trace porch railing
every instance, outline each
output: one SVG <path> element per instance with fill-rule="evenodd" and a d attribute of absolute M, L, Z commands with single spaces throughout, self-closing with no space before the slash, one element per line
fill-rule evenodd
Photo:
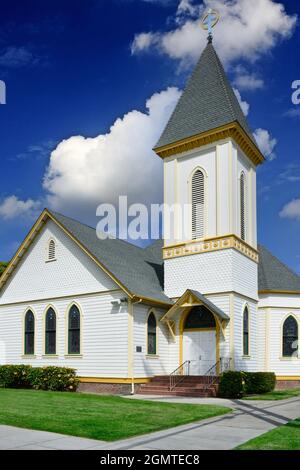
<path fill-rule="evenodd" d="M 170 391 L 173 391 L 185 378 L 185 377 L 190 375 L 190 362 L 192 361 L 186 361 L 176 369 L 170 374 L 170 382 L 169 387 Z"/>
<path fill-rule="evenodd" d="M 231 362 L 232 358 L 220 358 L 204 375 L 205 390 L 209 388 L 217 382 L 217 380 L 218 376 L 227 371 L 230 370 Z"/>

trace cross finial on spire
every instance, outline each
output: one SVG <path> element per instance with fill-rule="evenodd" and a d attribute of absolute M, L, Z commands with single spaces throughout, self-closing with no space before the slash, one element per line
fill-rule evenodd
<path fill-rule="evenodd" d="M 218 10 L 212 9 L 210 8 L 203 16 L 201 22 L 201 24 L 202 28 L 208 31 L 208 43 L 212 43 L 213 36 L 212 32 L 214 27 L 215 27 L 218 22 L 220 18 L 220 14 Z"/>

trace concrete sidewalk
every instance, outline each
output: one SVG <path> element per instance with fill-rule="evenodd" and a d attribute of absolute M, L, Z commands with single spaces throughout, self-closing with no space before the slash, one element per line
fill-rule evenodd
<path fill-rule="evenodd" d="M 60 449 L 65 450 L 69 449 L 88 450 L 151 450 L 229 450 L 278 426 L 285 424 L 291 420 L 300 417 L 300 397 L 279 401 L 251 401 L 189 398 L 143 397 L 139 396 L 135 399 L 142 399 L 169 402 L 224 405 L 235 410 L 230 414 L 142 436 L 111 443 L 56 434 L 46 432 L 26 430 L 7 426 L 0 426 L 0 449 L 34 449 L 39 450 Z"/>

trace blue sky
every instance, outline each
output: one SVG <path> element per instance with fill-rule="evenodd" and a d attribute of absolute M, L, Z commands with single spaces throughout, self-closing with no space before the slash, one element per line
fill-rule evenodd
<path fill-rule="evenodd" d="M 142 202 L 160 202 L 162 195 L 161 162 L 150 152 L 197 58 L 205 45 L 205 35 L 196 22 L 207 3 L 218 6 L 219 0 L 202 2 L 189 0 L 42 0 L 3 0 L 1 4 L 0 27 L 0 80 L 6 81 L 7 103 L 0 106 L 0 161 L 1 177 L 0 200 L 0 260 L 8 260 L 28 231 L 40 209 L 46 205 L 86 222 L 95 223 L 96 203 L 114 201 L 115 194 L 123 194 L 127 187 L 132 202 L 142 193 Z M 240 93 L 245 106 L 250 105 L 248 120 L 269 160 L 258 172 L 258 224 L 259 240 L 300 274 L 300 174 L 299 143 L 300 107 L 291 102 L 292 82 L 300 79 L 299 60 L 299 32 L 296 15 L 300 16 L 300 5 L 294 1 L 257 0 L 256 11 L 249 9 L 249 1 L 223 2 L 222 19 L 215 31 L 215 46 L 225 65 L 234 86 Z M 134 182 L 137 170 L 143 174 L 139 182 Z"/>

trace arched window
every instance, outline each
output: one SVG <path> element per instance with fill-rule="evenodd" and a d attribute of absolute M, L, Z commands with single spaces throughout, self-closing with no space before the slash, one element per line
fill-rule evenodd
<path fill-rule="evenodd" d="M 156 355 L 157 351 L 157 336 L 156 329 L 157 325 L 155 315 L 151 312 L 148 318 L 147 329 L 148 340 L 147 345 L 148 343 L 147 350 L 147 354 L 150 355 Z"/>
<path fill-rule="evenodd" d="M 69 311 L 68 322 L 68 354 L 80 354 L 80 327 L 81 329 L 80 320 L 80 312 L 77 306 L 73 304 Z"/>
<path fill-rule="evenodd" d="M 244 309 L 243 316 L 243 355 L 245 356 L 249 356 L 249 311 L 247 307 Z"/>
<path fill-rule="evenodd" d="M 48 250 L 48 260 L 51 261 L 55 260 L 56 258 L 56 247 L 54 239 L 49 241 Z"/>
<path fill-rule="evenodd" d="M 204 175 L 202 171 L 196 170 L 192 178 L 192 239 L 204 238 L 204 228 L 205 220 L 204 222 L 205 212 L 205 194 Z"/>
<path fill-rule="evenodd" d="M 185 330 L 189 329 L 216 328 L 216 322 L 213 314 L 204 306 L 196 306 L 191 309 L 185 321 L 184 328 Z"/>
<path fill-rule="evenodd" d="M 25 330 L 24 347 L 24 351 L 25 355 L 34 355 L 35 335 L 35 320 L 33 312 L 30 310 L 28 310 L 25 316 Z"/>
<path fill-rule="evenodd" d="M 56 314 L 53 308 L 50 307 L 47 311 L 45 321 L 45 354 L 50 354 L 55 355 L 56 353 Z"/>
<path fill-rule="evenodd" d="M 240 179 L 240 221 L 241 239 L 244 240 L 246 239 L 246 222 L 245 224 L 246 217 L 245 196 L 245 177 L 244 173 L 242 173 Z"/>
<path fill-rule="evenodd" d="M 297 354 L 298 348 L 298 325 L 296 320 L 291 314 L 285 321 L 283 325 L 283 357 L 291 357 Z"/>

